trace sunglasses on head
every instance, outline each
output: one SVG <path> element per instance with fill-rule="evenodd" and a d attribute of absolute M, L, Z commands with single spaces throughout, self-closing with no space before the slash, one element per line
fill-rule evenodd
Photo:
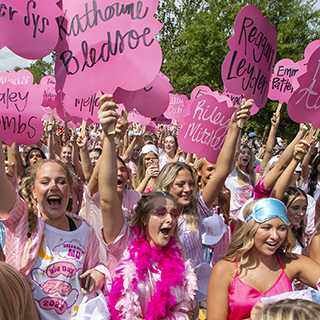
<path fill-rule="evenodd" d="M 150 212 L 150 213 L 159 217 L 163 218 L 167 216 L 169 214 L 175 218 L 177 218 L 181 215 L 180 214 L 177 209 L 174 208 L 170 210 L 170 212 L 164 207 L 159 207 L 151 211 Z"/>

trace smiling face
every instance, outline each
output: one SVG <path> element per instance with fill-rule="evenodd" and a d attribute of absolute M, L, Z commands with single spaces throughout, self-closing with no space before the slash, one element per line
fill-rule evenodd
<path fill-rule="evenodd" d="M 145 167 L 146 169 L 151 166 L 155 164 L 153 163 L 156 163 L 158 159 L 158 157 L 155 153 L 151 151 L 152 152 L 148 152 L 150 153 L 145 154 L 144 161 Z"/>
<path fill-rule="evenodd" d="M 251 152 L 249 148 L 247 147 L 243 147 L 241 151 L 238 158 L 238 161 L 240 165 L 242 171 L 246 171 L 246 168 L 251 158 Z"/>
<path fill-rule="evenodd" d="M 172 153 L 174 154 L 176 150 L 175 139 L 171 136 L 167 136 L 169 137 L 166 137 L 164 142 L 165 150 L 166 153 Z"/>
<path fill-rule="evenodd" d="M 195 186 L 195 182 L 191 173 L 188 169 L 183 169 L 178 172 L 178 173 L 175 179 L 171 185 L 169 186 L 168 191 L 171 195 L 173 195 L 177 203 L 177 208 L 179 212 L 181 211 L 183 207 L 189 205 Z"/>
<path fill-rule="evenodd" d="M 287 236 L 287 227 L 281 219 L 277 217 L 278 218 L 273 218 L 263 223 L 261 223 L 254 237 L 254 245 L 253 250 L 258 253 L 265 255 L 273 255 L 282 244 L 285 240 Z"/>
<path fill-rule="evenodd" d="M 287 210 L 287 216 L 291 226 L 298 227 L 299 227 L 302 221 L 305 216 L 307 208 L 307 202 L 306 198 L 302 195 L 299 195 L 296 199 L 291 202 L 289 198 L 289 202 L 290 204 Z"/>
<path fill-rule="evenodd" d="M 136 144 L 133 149 L 132 152 L 131 157 L 134 161 L 138 161 L 140 156 L 141 148 L 140 149 L 139 145 Z"/>
<path fill-rule="evenodd" d="M 60 154 L 61 158 L 61 160 L 65 163 L 71 163 L 72 159 L 72 148 L 68 146 L 64 146 L 61 150 Z"/>
<path fill-rule="evenodd" d="M 70 195 L 70 187 L 68 181 L 68 177 L 66 172 L 62 166 L 56 163 L 49 162 L 42 165 L 36 174 L 34 185 L 32 192 L 39 205 L 39 209 L 42 216 L 46 223 L 54 226 L 58 224 L 61 220 L 65 219 L 65 215 Z"/>
<path fill-rule="evenodd" d="M 171 236 L 174 235 L 175 230 L 177 227 L 178 218 L 168 214 L 164 217 L 159 217 L 154 211 L 160 210 L 164 208 L 169 212 L 175 208 L 175 202 L 172 200 L 162 196 L 155 198 L 153 209 L 149 215 L 148 213 L 145 229 L 146 238 L 149 242 L 152 247 L 157 247 L 160 249 L 168 244 Z"/>
<path fill-rule="evenodd" d="M 205 161 L 200 170 L 198 170 L 198 174 L 201 178 L 200 180 L 202 187 L 206 186 L 211 177 L 215 170 L 216 166 L 215 164 L 212 164 L 206 161 Z"/>

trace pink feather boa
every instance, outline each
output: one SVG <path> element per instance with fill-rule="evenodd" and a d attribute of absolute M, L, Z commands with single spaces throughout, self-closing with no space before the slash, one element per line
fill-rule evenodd
<path fill-rule="evenodd" d="M 137 238 L 130 243 L 118 268 L 110 291 L 108 303 L 111 315 L 111 319 L 134 319 L 142 318 L 146 320 L 154 320 L 166 318 L 174 318 L 173 314 L 177 303 L 175 295 L 172 294 L 172 289 L 181 286 L 184 290 L 183 299 L 179 303 L 183 311 L 179 313 L 181 319 L 188 315 L 184 312 L 189 311 L 190 304 L 194 297 L 195 290 L 197 289 L 196 278 L 190 263 L 187 263 L 182 259 L 180 245 L 172 235 L 168 244 L 160 250 L 155 247 L 151 247 L 148 241 L 143 236 Z M 160 279 L 156 282 L 153 295 L 150 299 L 145 309 L 145 314 L 143 314 L 140 304 L 137 285 L 139 281 L 146 283 L 146 276 L 150 273 L 160 273 Z"/>

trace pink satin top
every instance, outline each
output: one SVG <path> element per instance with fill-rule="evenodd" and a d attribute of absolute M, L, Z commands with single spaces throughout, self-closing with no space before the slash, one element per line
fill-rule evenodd
<path fill-rule="evenodd" d="M 253 307 L 257 302 L 261 302 L 261 297 L 269 297 L 287 292 L 292 291 L 291 282 L 284 270 L 282 263 L 278 254 L 277 253 L 278 260 L 282 270 L 282 272 L 278 279 L 272 287 L 263 293 L 245 283 L 239 279 L 237 269 L 235 277 L 229 289 L 229 313 L 228 320 L 240 320 L 250 318 L 250 313 Z M 237 262 L 235 261 L 236 270 L 237 268 Z"/>

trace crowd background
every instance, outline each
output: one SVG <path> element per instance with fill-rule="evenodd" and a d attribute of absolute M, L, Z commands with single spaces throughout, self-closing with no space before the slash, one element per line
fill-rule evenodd
<path fill-rule="evenodd" d="M 178 126 L 158 125 L 156 132 L 150 132 L 136 123 L 130 124 L 115 112 L 111 95 L 101 98 L 100 123 L 86 128 L 82 136 L 79 130 L 71 130 L 61 121 L 44 122 L 44 135 L 36 145 L 25 146 L 14 143 L 10 149 L 2 142 L 3 176 L 6 180 L 1 187 L 1 227 L 0 240 L 3 251 L 2 259 L 18 270 L 28 281 L 40 319 L 65 319 L 77 317 L 77 311 L 66 314 L 62 302 L 57 306 L 64 312 L 59 314 L 54 307 L 47 309 L 40 302 L 49 295 L 54 302 L 54 293 L 60 290 L 58 277 L 50 283 L 51 291 L 42 283 L 38 271 L 53 266 L 47 260 L 54 259 L 55 242 L 60 234 L 69 241 L 75 240 L 89 248 L 84 256 L 81 271 L 76 275 L 84 278 L 90 275 L 90 286 L 85 286 L 80 280 L 77 288 L 70 286 L 67 296 L 76 288 L 82 295 L 102 288 L 112 318 L 131 316 L 148 318 L 155 309 L 161 308 L 161 304 L 151 303 L 162 295 L 174 296 L 174 303 L 157 314 L 157 318 L 164 318 L 171 313 L 176 319 L 186 317 L 196 318 L 208 310 L 208 319 L 249 319 L 252 307 L 269 291 L 271 296 L 293 290 L 309 289 L 317 301 L 316 285 L 320 275 L 319 254 L 320 164 L 317 137 L 309 124 L 301 124 L 292 142 L 278 135 L 277 130 L 281 126 L 280 113 L 274 114 L 261 137 L 254 132 L 243 132 L 236 123 L 240 118 L 247 122 L 252 101 L 244 101 L 232 118 L 224 145 L 215 164 L 182 151 L 177 142 Z M 172 266 L 178 266 L 177 258 L 184 262 L 184 280 L 178 278 L 170 284 L 169 276 L 165 271 L 172 260 Z M 259 292 L 258 298 L 249 292 L 243 303 L 234 285 L 235 278 Z M 270 290 L 285 274 L 287 283 L 279 290 Z M 149 278 L 142 280 L 140 273 L 131 271 L 141 268 L 151 271 Z M 135 303 L 124 295 L 125 290 L 139 301 L 138 311 L 131 308 Z M 153 247 L 161 248 L 159 252 L 168 255 L 154 261 Z M 27 314 L 36 311 L 20 307 L 21 318 L 32 319 Z M 123 281 L 138 284 L 138 289 L 123 287 Z M 267 224 L 268 231 L 257 240 L 256 235 Z M 110 134 L 107 127 L 114 122 L 115 133 Z M 176 287 L 178 282 L 182 286 L 173 293 L 167 288 Z M 158 269 L 145 264 L 148 259 L 154 262 Z M 159 280 L 157 274 L 162 274 L 166 280 Z M 235 291 L 231 302 L 230 287 Z M 61 186 L 61 176 L 65 176 L 63 184 L 69 187 Z M 252 299 L 247 307 L 242 304 Z M 169 242 L 173 237 L 178 243 Z M 131 254 L 138 254 L 133 261 Z M 166 260 L 165 268 L 160 265 Z"/>

